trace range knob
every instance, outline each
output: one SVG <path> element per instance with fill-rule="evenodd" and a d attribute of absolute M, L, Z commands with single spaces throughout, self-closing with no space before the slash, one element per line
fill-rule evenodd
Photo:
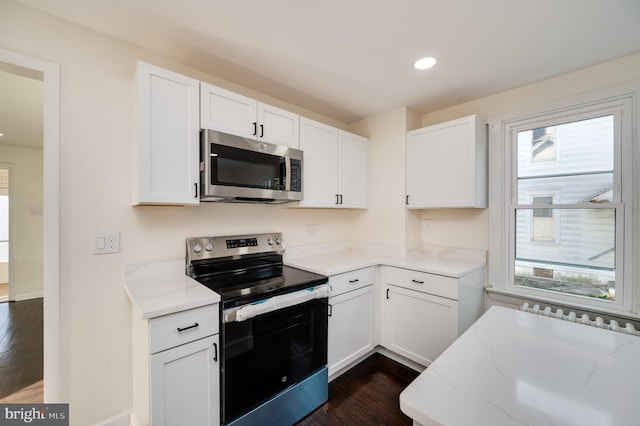
<path fill-rule="evenodd" d="M 274 244 L 274 240 L 271 238 L 269 238 L 267 242 L 270 246 Z"/>
<path fill-rule="evenodd" d="M 198 254 L 202 252 L 202 248 L 203 249 L 200 243 L 196 243 L 196 244 L 193 248 L 194 253 Z"/>
<path fill-rule="evenodd" d="M 206 246 L 205 244 L 205 249 L 207 252 L 211 252 L 213 249 L 213 244 L 211 242 L 207 242 Z"/>
<path fill-rule="evenodd" d="M 276 238 L 275 240 L 275 244 L 280 245 L 282 242 L 280 238 Z"/>

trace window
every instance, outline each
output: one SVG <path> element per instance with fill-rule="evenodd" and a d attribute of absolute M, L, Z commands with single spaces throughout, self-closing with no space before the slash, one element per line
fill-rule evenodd
<path fill-rule="evenodd" d="M 511 293 L 623 311 L 632 311 L 633 236 L 638 234 L 633 228 L 632 191 L 633 124 L 631 120 L 636 92 L 602 99 L 595 99 L 546 111 L 535 111 L 531 114 L 502 118 L 490 124 L 490 182 L 494 182 L 490 188 L 490 253 L 489 276 L 492 286 Z"/>

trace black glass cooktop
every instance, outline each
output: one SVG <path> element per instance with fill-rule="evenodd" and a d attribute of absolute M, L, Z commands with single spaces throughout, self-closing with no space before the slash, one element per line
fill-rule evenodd
<path fill-rule="evenodd" d="M 329 282 L 326 276 L 280 264 L 262 264 L 251 266 L 246 266 L 233 270 L 228 269 L 223 273 L 214 273 L 198 276 L 194 279 L 220 295 L 225 309 L 282 294 L 288 293 Z"/>

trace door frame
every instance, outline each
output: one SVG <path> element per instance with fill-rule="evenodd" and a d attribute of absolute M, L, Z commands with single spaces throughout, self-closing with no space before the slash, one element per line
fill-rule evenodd
<path fill-rule="evenodd" d="M 44 384 L 44 400 L 50 403 L 61 402 L 61 326 L 60 303 L 60 185 L 60 66 L 56 64 L 8 50 L 0 49 L 0 61 L 5 63 L 40 72 L 43 76 L 43 157 L 44 199 L 43 212 L 44 230 L 43 287 L 44 299 L 43 314 Z"/>
<path fill-rule="evenodd" d="M 13 188 L 14 170 L 14 164 L 4 162 L 0 162 L 0 169 L 7 170 L 9 178 L 8 183 L 8 194 L 9 200 L 8 217 L 9 231 L 8 229 L 9 239 L 8 264 L 8 297 L 7 301 L 15 301 L 14 278 L 13 271 L 14 273 L 13 262 L 14 258 L 13 251 L 13 244 L 11 243 L 15 238 L 15 232 L 13 223 L 15 219 L 15 213 L 14 202 L 11 201 L 14 196 Z"/>

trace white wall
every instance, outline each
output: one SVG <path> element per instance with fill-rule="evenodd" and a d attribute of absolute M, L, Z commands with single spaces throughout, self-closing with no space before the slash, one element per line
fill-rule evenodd
<path fill-rule="evenodd" d="M 86 425 L 128 411 L 131 405 L 131 313 L 129 301 L 123 289 L 124 266 L 128 264 L 184 258 L 185 237 L 282 230 L 289 245 L 351 240 L 351 219 L 347 211 L 290 209 L 264 205 L 208 204 L 198 207 L 131 207 L 132 159 L 134 139 L 132 75 L 138 59 L 229 88 L 342 128 L 348 126 L 235 86 L 203 72 L 190 69 L 169 60 L 41 14 L 11 2 L 0 2 L 0 47 L 59 64 L 61 82 L 60 187 L 61 316 L 62 400 L 70 403 L 71 425 Z M 95 231 L 121 231 L 121 253 L 95 256 L 91 254 L 91 237 Z M 306 224 L 318 224 L 317 237 L 306 238 Z"/>
<path fill-rule="evenodd" d="M 43 208 L 43 186 L 42 149 L 0 145 L 0 163 L 13 166 L 13 174 L 10 178 L 13 186 L 13 193 L 9 203 L 14 215 L 9 238 L 13 257 L 12 279 L 13 291 L 15 300 L 22 300 L 42 296 L 43 288 L 43 215 L 31 214 L 31 208 Z"/>
<path fill-rule="evenodd" d="M 370 141 L 370 209 L 366 211 L 355 211 L 351 213 L 353 220 L 353 238 L 359 241 L 381 244 L 388 244 L 404 248 L 416 248 L 420 245 L 419 231 L 419 212 L 405 209 L 405 188 L 406 134 L 407 128 L 412 126 L 419 127 L 419 115 L 404 107 L 354 123 L 351 127 L 353 131 L 368 137 Z"/>
<path fill-rule="evenodd" d="M 478 114 L 485 118 L 507 112 L 517 111 L 521 109 L 613 86 L 638 80 L 640 76 L 640 53 L 627 57 L 522 87 L 423 115 L 421 127 L 473 114 Z M 489 224 L 488 209 L 446 209 L 442 210 L 422 210 L 422 219 L 432 219 L 432 232 L 423 236 L 423 243 L 430 244 L 488 250 Z"/>

